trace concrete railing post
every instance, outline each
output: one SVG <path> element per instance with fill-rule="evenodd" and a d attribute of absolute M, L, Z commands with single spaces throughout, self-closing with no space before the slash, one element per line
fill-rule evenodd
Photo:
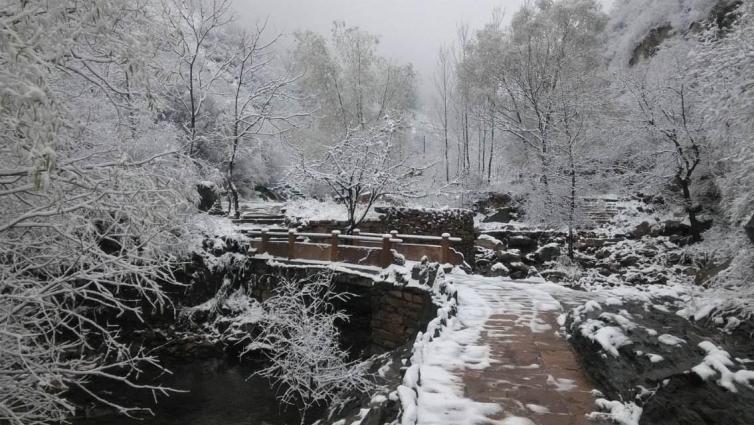
<path fill-rule="evenodd" d="M 384 268 L 388 267 L 392 262 L 392 241 L 391 243 L 392 236 L 389 234 L 384 234 L 382 241 L 382 249 L 380 255 L 380 266 Z"/>
<path fill-rule="evenodd" d="M 267 230 L 263 230 L 261 231 L 261 235 L 260 250 L 259 248 L 260 253 L 264 253 L 268 252 L 269 248 L 269 236 Z"/>
<path fill-rule="evenodd" d="M 450 233 L 443 233 L 441 243 L 441 263 L 444 264 L 450 262 Z"/>
<path fill-rule="evenodd" d="M 288 253 L 288 258 L 290 259 L 294 259 L 295 257 L 295 245 L 297 237 L 296 233 L 297 233 L 295 229 L 290 229 L 288 233 L 288 243 L 287 247 Z"/>
<path fill-rule="evenodd" d="M 334 262 L 338 262 L 339 252 L 339 240 L 340 230 L 334 230 L 331 232 L 330 261 Z"/>

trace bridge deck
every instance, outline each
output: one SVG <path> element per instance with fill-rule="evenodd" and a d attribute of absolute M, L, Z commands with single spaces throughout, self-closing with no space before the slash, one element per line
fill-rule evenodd
<path fill-rule="evenodd" d="M 456 379 L 458 394 L 473 402 L 500 406 L 498 412 L 487 416 L 487 421 L 477 423 L 531 425 L 583 425 L 600 423 L 589 420 L 586 415 L 596 409 L 592 385 L 578 362 L 574 351 L 559 331 L 558 316 L 566 309 L 582 303 L 589 295 L 548 284 L 513 282 L 497 278 L 487 278 L 479 276 L 451 274 L 447 276 L 465 296 L 459 295 L 459 317 L 464 317 L 469 309 L 486 309 L 489 314 L 481 327 L 478 340 L 468 342 L 473 352 L 487 352 L 487 358 L 479 362 L 488 366 L 479 368 L 473 364 L 459 367 L 448 366 Z M 444 423 L 467 423 L 460 420 L 456 407 L 449 406 L 444 414 L 440 405 L 432 409 L 431 417 L 419 417 L 418 424 L 428 424 L 440 418 L 448 419 Z M 481 306 L 464 301 L 480 297 L 486 305 Z M 467 296 L 470 290 L 475 296 Z"/>

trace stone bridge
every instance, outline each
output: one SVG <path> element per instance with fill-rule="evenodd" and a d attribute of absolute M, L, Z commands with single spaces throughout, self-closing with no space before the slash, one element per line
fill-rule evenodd
<path fill-rule="evenodd" d="M 371 354 L 384 352 L 405 345 L 413 340 L 416 336 L 436 314 L 437 308 L 434 304 L 428 287 L 414 284 L 406 286 L 406 282 L 396 282 L 393 278 L 352 268 L 334 268 L 327 265 L 283 263 L 268 259 L 252 258 L 249 271 L 258 278 L 251 293 L 259 300 L 263 301 L 272 295 L 279 276 L 290 278 L 299 278 L 318 273 L 331 273 L 336 290 L 346 293 L 352 294 L 347 301 L 335 307 L 345 310 L 350 317 L 348 324 L 341 329 L 345 341 L 352 344 L 351 351 L 356 353 Z M 424 265 L 423 277 L 434 267 L 434 274 L 438 265 Z M 426 279 L 434 279 L 430 276 Z"/>

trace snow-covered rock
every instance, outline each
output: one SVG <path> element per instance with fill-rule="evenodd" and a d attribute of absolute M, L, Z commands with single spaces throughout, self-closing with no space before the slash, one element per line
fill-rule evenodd
<path fill-rule="evenodd" d="M 503 242 L 489 235 L 483 234 L 476 239 L 475 245 L 491 250 L 495 251 L 503 248 L 504 246 Z"/>
<path fill-rule="evenodd" d="M 561 253 L 559 244 L 553 243 L 549 243 L 537 249 L 535 253 L 537 259 L 542 262 L 552 261 L 558 258 Z"/>

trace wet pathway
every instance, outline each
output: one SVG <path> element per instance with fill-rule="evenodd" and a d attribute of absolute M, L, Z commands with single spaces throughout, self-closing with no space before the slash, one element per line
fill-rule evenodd
<path fill-rule="evenodd" d="M 450 279 L 459 287 L 474 290 L 486 302 L 489 316 L 481 330 L 479 345 L 489 346 L 489 366 L 483 369 L 467 369 L 457 372 L 463 384 L 465 397 L 477 402 L 498 404 L 502 409 L 490 418 L 489 422 L 516 425 L 580 425 L 590 423 L 585 415 L 595 410 L 593 387 L 579 365 L 574 351 L 559 331 L 558 317 L 565 311 L 586 301 L 588 294 L 569 290 L 556 285 L 512 282 L 497 278 L 451 275 Z M 470 308 L 461 302 L 459 309 Z"/>

